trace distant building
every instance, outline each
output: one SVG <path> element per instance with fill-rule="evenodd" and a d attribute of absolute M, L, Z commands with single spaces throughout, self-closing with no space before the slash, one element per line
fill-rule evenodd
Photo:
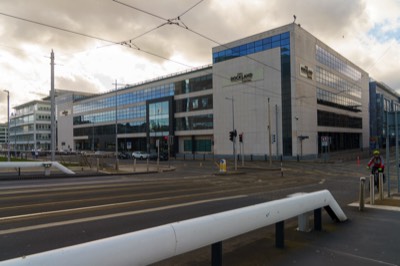
<path fill-rule="evenodd" d="M 314 156 L 321 152 L 363 148 L 369 146 L 369 114 L 368 110 L 369 94 L 369 77 L 367 73 L 296 24 L 294 23 L 213 48 L 213 65 L 156 79 L 72 102 L 73 150 L 103 150 L 114 151 L 117 144 L 120 151 L 146 150 L 154 151 L 158 143 L 164 151 L 169 141 L 174 154 L 208 154 L 227 157 L 232 156 L 233 146 L 229 138 L 230 131 L 236 130 L 238 139 L 241 133 L 244 154 L 263 157 L 268 155 L 290 157 L 301 155 Z M 59 130 L 59 140 L 67 139 L 71 131 Z M 72 124 L 68 113 L 68 129 Z M 239 140 L 235 146 L 239 152 Z"/>
<path fill-rule="evenodd" d="M 400 94 L 390 87 L 382 82 L 371 80 L 369 84 L 370 106 L 370 148 L 372 149 L 386 147 L 386 141 L 388 135 L 389 137 L 390 145 L 395 144 L 395 140 L 394 111 L 400 111 Z M 387 115 L 389 111 L 389 129 L 388 126 L 387 121 L 388 116 Z M 397 118 L 400 120 L 400 117 Z"/>
<path fill-rule="evenodd" d="M 7 149 L 7 145 L 8 127 L 8 123 L 0 123 L 0 151 L 8 150 Z"/>
<path fill-rule="evenodd" d="M 13 107 L 14 111 L 10 117 L 10 144 L 12 150 L 21 151 L 41 150 L 45 151 L 50 150 L 51 136 L 50 105 L 50 101 L 46 100 L 35 100 Z"/>

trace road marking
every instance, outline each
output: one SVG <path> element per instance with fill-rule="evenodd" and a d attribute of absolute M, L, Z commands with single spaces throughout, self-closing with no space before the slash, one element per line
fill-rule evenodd
<path fill-rule="evenodd" d="M 57 222 L 37 225 L 30 226 L 5 230 L 0 230 L 0 235 L 16 233 L 45 228 L 67 225 L 78 223 L 88 222 L 100 220 L 125 216 L 140 214 L 158 211 L 171 209 L 180 207 L 184 207 L 193 205 L 206 203 L 211 202 L 242 198 L 247 197 L 247 195 L 238 195 L 235 196 L 219 198 L 183 203 L 166 206 L 147 209 L 120 213 L 104 215 L 77 219 L 66 221 Z M 53 212 L 42 212 L 44 213 L 39 213 L 8 217 L 1 218 L 1 220 L 6 220 L 15 219 L 18 217 L 24 218 L 29 216 L 46 215 Z M 95 208 L 93 207 L 85 207 L 83 208 L 79 208 L 77 209 Z M 60 211 L 54 211 L 57 212 L 62 212 L 68 210 L 62 210 Z M 115 204 L 109 204 L 107 206 L 117 205 Z M 116 204 L 121 204 L 120 202 Z M 94 207 L 99 207 L 98 205 Z"/>

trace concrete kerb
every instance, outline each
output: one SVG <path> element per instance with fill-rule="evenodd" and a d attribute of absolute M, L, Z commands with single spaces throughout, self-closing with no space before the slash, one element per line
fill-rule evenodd
<path fill-rule="evenodd" d="M 94 168 L 79 166 L 67 167 L 76 173 L 73 175 L 67 175 L 60 172 L 52 169 L 50 175 L 46 176 L 45 173 L 36 169 L 26 169 L 20 176 L 17 171 L 9 170 L 0 172 L 0 180 L 7 181 L 15 180 L 32 179 L 72 178 L 87 177 L 99 176 L 116 175 L 136 175 L 149 174 L 160 173 L 170 171 L 175 171 L 175 167 L 161 166 L 158 171 L 157 166 L 150 166 L 148 171 L 146 165 L 138 167 L 137 166 L 134 173 L 133 167 L 129 165 L 130 166 L 120 166 L 118 172 L 113 169 L 103 169 L 98 171 Z"/>

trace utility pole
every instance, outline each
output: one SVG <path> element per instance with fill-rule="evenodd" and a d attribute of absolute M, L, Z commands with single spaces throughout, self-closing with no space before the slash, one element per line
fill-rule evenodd
<path fill-rule="evenodd" d="M 55 100 L 54 81 L 54 53 L 52 49 L 51 54 L 51 88 L 50 92 L 51 100 L 51 161 L 55 161 L 55 154 L 56 144 L 55 146 L 56 140 L 56 130 L 55 111 Z"/>

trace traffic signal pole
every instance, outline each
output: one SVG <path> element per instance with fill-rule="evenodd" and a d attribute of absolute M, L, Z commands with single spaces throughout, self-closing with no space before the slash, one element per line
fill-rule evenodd
<path fill-rule="evenodd" d="M 233 144 L 233 150 L 234 162 L 234 166 L 235 172 L 237 169 L 237 163 L 236 146 L 236 139 L 237 133 L 235 129 L 234 116 L 234 99 L 232 95 L 232 98 L 227 97 L 224 99 L 230 100 L 232 104 L 232 123 L 233 127 L 232 130 L 233 136 L 232 140 Z"/>

